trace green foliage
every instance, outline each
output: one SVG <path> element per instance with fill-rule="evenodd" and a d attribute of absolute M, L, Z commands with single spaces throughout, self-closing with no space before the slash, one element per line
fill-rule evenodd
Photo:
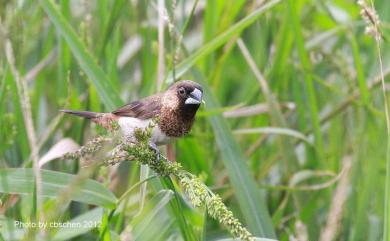
<path fill-rule="evenodd" d="M 32 195 L 34 190 L 34 177 L 32 169 L 22 168 L 12 168 L 8 169 L 4 169 L 0 170 L 0 181 L 1 179 L 0 190 L 1 193 L 7 193 L 27 195 Z M 87 180 L 81 185 L 79 190 L 72 196 L 72 200 L 94 205 L 102 206 L 110 209 L 115 207 L 116 198 L 111 192 L 95 181 L 91 180 Z M 48 197 L 55 198 L 69 186 L 72 180 L 74 180 L 74 175 L 46 170 L 42 170 L 42 184 L 43 196 Z"/>
<path fill-rule="evenodd" d="M 68 1 L 40 0 L 38 5 L 35 1 L 1 1 L 0 9 L 0 240 L 43 240 L 44 236 L 57 240 L 228 240 L 235 224 L 241 223 L 255 236 L 280 240 L 382 240 L 389 232 L 385 220 L 385 198 L 386 160 L 387 139 L 383 97 L 375 39 L 364 33 L 370 23 L 360 17 L 362 6 L 353 1 L 272 0 L 268 1 L 180 1 L 165 0 L 166 11 L 159 11 L 159 1 Z M 111 110 L 125 103 L 154 93 L 159 79 L 167 86 L 174 78 L 191 79 L 204 85 L 206 103 L 200 110 L 190 135 L 175 142 L 173 154 L 168 157 L 177 161 L 156 172 L 170 175 L 183 169 L 198 176 L 160 177 L 153 171 L 141 171 L 138 162 L 121 163 L 118 167 L 95 167 L 88 169 L 77 159 L 81 156 L 93 163 L 106 158 L 115 142 L 92 143 L 99 130 L 87 121 L 63 115 L 57 111 L 64 108 L 102 112 Z M 43 199 L 42 208 L 37 203 L 36 179 L 31 168 L 34 159 L 31 149 L 38 149 L 38 160 L 55 149 L 53 145 L 68 137 L 84 147 L 66 160 L 50 160 L 41 167 Z M 389 43 L 390 0 L 375 0 L 382 36 L 381 45 L 385 82 L 389 79 Z M 17 76 L 25 85 L 36 137 L 35 144 L 29 140 L 25 119 L 25 98 L 18 94 Z M 92 224 L 73 228 L 59 227 L 44 229 L 14 226 L 14 222 L 33 223 L 40 220 Z M 143 155 L 146 164 L 156 156 L 146 148 L 146 144 L 133 150 L 135 155 Z M 160 18 L 164 21 L 164 43 L 158 41 Z M 218 223 L 218 212 L 223 210 L 222 222 Z M 164 47 L 163 56 L 159 59 L 160 47 Z M 209 190 L 219 196 L 207 196 Z"/>

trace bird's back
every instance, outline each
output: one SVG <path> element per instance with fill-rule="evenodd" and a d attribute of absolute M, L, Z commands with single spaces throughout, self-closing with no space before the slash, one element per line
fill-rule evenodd
<path fill-rule="evenodd" d="M 119 117 L 132 117 L 140 119 L 145 120 L 156 117 L 160 114 L 162 103 L 162 94 L 157 94 L 155 95 L 149 96 L 140 100 L 135 101 L 121 107 L 116 110 L 111 112 L 113 114 Z"/>

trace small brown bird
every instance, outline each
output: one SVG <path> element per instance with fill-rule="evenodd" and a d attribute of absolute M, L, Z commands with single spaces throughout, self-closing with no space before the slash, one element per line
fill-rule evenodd
<path fill-rule="evenodd" d="M 159 153 L 156 145 L 161 145 L 166 144 L 173 139 L 180 137 L 189 133 L 194 121 L 196 113 L 202 101 L 203 90 L 199 84 L 189 80 L 184 80 L 175 83 L 164 92 L 149 96 L 143 99 L 132 102 L 110 113 L 99 113 L 86 111 L 66 110 L 60 110 L 63 112 L 86 118 L 108 129 L 112 128 L 112 123 L 117 123 L 123 134 L 127 137 L 134 138 L 134 131 L 137 129 L 144 129 L 148 127 L 153 118 L 159 117 L 159 123 L 153 128 L 151 137 L 149 142 L 152 149 Z"/>

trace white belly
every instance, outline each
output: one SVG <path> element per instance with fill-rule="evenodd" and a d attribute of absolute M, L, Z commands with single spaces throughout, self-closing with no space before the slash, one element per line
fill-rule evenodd
<path fill-rule="evenodd" d="M 121 129 L 123 134 L 127 137 L 134 139 L 134 133 L 136 129 L 140 129 L 145 130 L 149 125 L 152 120 L 153 119 L 141 120 L 136 118 L 130 117 L 121 117 L 118 119 L 118 123 Z M 157 124 L 153 129 L 150 141 L 151 141 L 157 145 L 161 145 L 166 144 L 173 138 L 167 136 L 163 133 L 162 132 L 158 126 Z"/>

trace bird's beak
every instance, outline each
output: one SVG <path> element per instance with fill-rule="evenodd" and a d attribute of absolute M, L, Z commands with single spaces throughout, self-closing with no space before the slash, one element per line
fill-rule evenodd
<path fill-rule="evenodd" d="M 192 104 L 199 105 L 202 101 L 202 93 L 199 89 L 195 88 L 189 95 L 190 96 L 186 99 L 185 104 Z"/>

